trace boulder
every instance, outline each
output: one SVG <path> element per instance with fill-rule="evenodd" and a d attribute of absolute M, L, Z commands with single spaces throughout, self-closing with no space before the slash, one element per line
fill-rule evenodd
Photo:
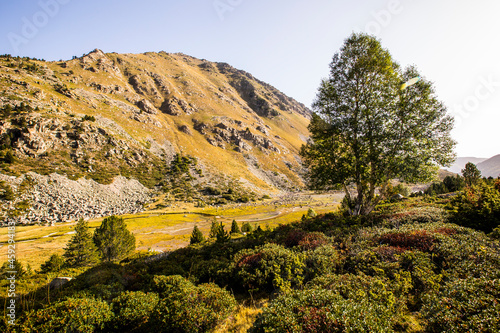
<path fill-rule="evenodd" d="M 67 283 L 73 279 L 72 277 L 55 277 L 49 284 L 49 288 L 52 289 L 56 289 L 60 288 Z"/>

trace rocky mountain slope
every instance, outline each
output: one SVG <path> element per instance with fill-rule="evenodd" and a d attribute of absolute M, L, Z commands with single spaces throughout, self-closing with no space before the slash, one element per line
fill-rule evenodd
<path fill-rule="evenodd" d="M 128 211 L 136 211 L 146 200 L 143 193 L 158 194 L 164 193 L 169 200 L 189 200 L 202 204 L 251 199 L 278 191 L 303 187 L 302 172 L 298 151 L 306 138 L 310 112 L 306 107 L 248 73 L 224 63 L 215 63 L 181 54 L 156 53 L 134 54 L 105 54 L 98 49 L 86 55 L 66 61 L 51 62 L 5 55 L 0 57 L 0 171 L 3 176 L 0 194 L 5 198 L 7 192 L 14 191 L 15 200 L 3 203 L 12 211 L 19 200 L 30 205 L 31 222 L 49 214 L 40 208 L 49 203 L 49 196 L 28 194 L 37 186 L 41 190 L 56 178 L 67 185 L 67 191 L 78 189 L 86 193 L 95 186 L 135 181 L 146 190 L 140 190 L 135 204 Z M 119 205 L 115 199 L 92 206 L 88 213 L 51 210 L 57 221 L 112 212 Z M 86 194 L 76 199 L 59 191 L 57 195 L 68 207 L 79 204 Z M 16 184 L 25 183 L 27 173 L 31 188 L 21 192 Z M 94 198 L 104 194 L 95 192 Z"/>

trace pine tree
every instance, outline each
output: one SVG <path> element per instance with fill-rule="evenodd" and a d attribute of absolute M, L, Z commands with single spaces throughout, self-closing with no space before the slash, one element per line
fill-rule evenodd
<path fill-rule="evenodd" d="M 216 242 L 219 243 L 224 243 L 229 241 L 231 237 L 230 238 L 230 234 L 226 231 L 225 231 L 222 223 L 221 221 L 217 228 L 216 237 Z"/>
<path fill-rule="evenodd" d="M 80 218 L 75 228 L 75 233 L 65 249 L 63 256 L 66 260 L 66 264 L 71 267 L 90 266 L 95 264 L 99 261 L 99 257 L 96 246 L 93 241 L 91 232 L 90 234 L 88 223 L 84 220 Z"/>
<path fill-rule="evenodd" d="M 209 238 L 215 238 L 217 237 L 217 233 L 219 228 L 219 226 L 215 217 L 214 217 L 213 221 L 212 221 L 210 230 L 209 234 Z"/>
<path fill-rule="evenodd" d="M 196 244 L 205 241 L 203 234 L 197 226 L 195 224 L 195 226 L 191 235 L 190 244 Z"/>
<path fill-rule="evenodd" d="M 65 262 L 63 257 L 57 254 L 53 254 L 46 262 L 41 265 L 40 271 L 41 273 L 58 272 L 63 266 Z"/>
<path fill-rule="evenodd" d="M 317 216 L 317 213 L 311 208 L 309 208 L 307 212 L 307 218 L 313 218 Z"/>
<path fill-rule="evenodd" d="M 96 228 L 93 238 L 94 242 L 102 256 L 103 260 L 109 261 L 122 259 L 135 250 L 136 242 L 135 236 L 128 230 L 123 218 L 115 216 L 111 216 L 104 219 L 100 227 Z"/>
<path fill-rule="evenodd" d="M 231 227 L 231 233 L 239 233 L 241 232 L 239 227 L 236 221 L 233 219 Z"/>
<path fill-rule="evenodd" d="M 253 229 L 249 222 L 247 222 L 243 224 L 241 230 L 243 232 L 252 232 L 253 230 Z"/>
<path fill-rule="evenodd" d="M 16 259 L 10 259 L 2 265 L 1 270 L 2 275 L 6 278 L 12 275 L 13 274 L 8 272 L 16 272 L 15 275 L 16 279 L 20 279 L 26 275 L 26 271 L 20 261 Z"/>

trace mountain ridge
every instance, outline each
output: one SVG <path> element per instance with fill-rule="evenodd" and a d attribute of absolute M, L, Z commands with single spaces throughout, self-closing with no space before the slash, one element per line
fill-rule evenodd
<path fill-rule="evenodd" d="M 258 194 L 266 194 L 303 188 L 302 176 L 303 171 L 298 152 L 308 135 L 307 127 L 311 113 L 308 108 L 247 72 L 235 68 L 225 63 L 215 63 L 178 53 L 172 54 L 163 52 L 136 54 L 105 53 L 97 49 L 81 57 L 63 61 L 51 62 L 5 55 L 0 57 L 0 109 L 2 113 L 0 128 L 1 172 L 6 175 L 20 177 L 30 172 L 45 175 L 58 173 L 74 180 L 83 177 L 108 185 L 117 175 L 136 179 L 149 188 L 172 188 L 172 180 L 164 175 L 171 173 L 171 163 L 177 155 L 195 157 L 184 175 L 197 194 L 189 194 L 187 200 L 205 200 L 201 195 L 203 188 L 217 185 L 222 188 L 240 186 Z"/>
<path fill-rule="evenodd" d="M 492 177 L 496 178 L 500 176 L 500 154 L 499 154 L 489 158 L 465 157 L 458 157 L 454 164 L 445 170 L 455 173 L 461 174 L 461 170 L 465 168 L 465 165 L 469 162 L 475 164 L 477 168 L 481 171 L 482 176 L 487 177 Z"/>

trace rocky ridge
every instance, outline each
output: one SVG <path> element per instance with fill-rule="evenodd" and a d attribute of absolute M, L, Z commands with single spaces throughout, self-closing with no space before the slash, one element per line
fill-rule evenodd
<path fill-rule="evenodd" d="M 98 49 L 69 61 L 49 62 L 0 55 L 0 174 L 19 178 L 34 173 L 40 187 L 34 190 L 38 195 L 30 197 L 32 209 L 25 221 L 42 222 L 40 216 L 52 215 L 56 221 L 81 216 L 95 216 L 128 210 L 111 200 L 107 208 L 97 201 L 83 211 L 73 212 L 67 207 L 78 206 L 81 199 L 58 192 L 48 186 L 43 177 L 64 176 L 69 183 L 83 179 L 92 180 L 105 186 L 121 175 L 129 179 L 135 179 L 146 188 L 159 190 L 170 162 L 177 152 L 196 157 L 204 167 L 202 173 L 217 179 L 220 174 L 236 180 L 243 179 L 242 184 L 261 193 L 293 189 L 302 186 L 300 160 L 297 153 L 306 135 L 310 111 L 303 105 L 286 96 L 273 87 L 255 78 L 251 74 L 224 63 L 215 63 L 181 54 L 158 53 L 130 54 L 104 53 Z M 61 196 L 61 202 L 52 208 L 53 196 L 44 194 L 43 190 Z M 91 185 L 80 189 L 100 196 L 103 192 L 93 192 Z M 7 164 L 4 160 L 7 153 L 14 157 Z M 130 211 L 136 211 L 136 206 L 126 204 Z M 67 184 L 60 179 L 55 184 Z"/>

